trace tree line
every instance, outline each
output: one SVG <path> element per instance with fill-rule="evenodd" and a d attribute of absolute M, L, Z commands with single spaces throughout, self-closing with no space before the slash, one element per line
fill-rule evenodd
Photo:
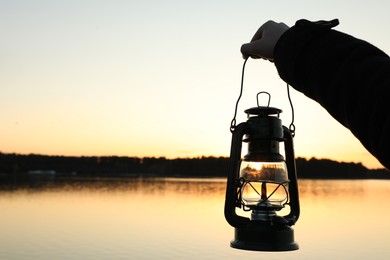
<path fill-rule="evenodd" d="M 5 176 L 21 176 L 35 174 L 54 174 L 58 176 L 104 177 L 226 177 L 228 169 L 229 157 L 206 157 L 169 159 L 164 157 L 146 157 L 142 158 L 136 157 L 112 156 L 52 156 L 32 154 L 26 155 L 0 153 L 0 175 Z M 360 163 L 354 163 L 338 162 L 326 159 L 319 159 L 313 158 L 309 159 L 301 158 L 296 158 L 296 165 L 298 178 L 344 179 L 390 179 L 390 173 L 384 169 L 369 170 Z"/>

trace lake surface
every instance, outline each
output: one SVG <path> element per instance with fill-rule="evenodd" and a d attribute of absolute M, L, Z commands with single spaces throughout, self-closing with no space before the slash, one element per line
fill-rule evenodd
<path fill-rule="evenodd" d="M 380 180 L 355 180 L 351 181 L 339 180 L 299 180 L 301 210 L 301 217 L 294 227 L 296 240 L 300 246 L 299 251 L 283 252 L 258 252 L 244 251 L 230 248 L 229 244 L 233 236 L 233 228 L 228 225 L 223 214 L 225 187 L 225 179 L 183 179 L 160 178 L 156 179 L 139 179 L 65 183 L 19 188 L 4 189 L 0 191 L 0 259 L 185 259 L 363 259 L 390 259 L 390 202 L 390 181 Z"/>

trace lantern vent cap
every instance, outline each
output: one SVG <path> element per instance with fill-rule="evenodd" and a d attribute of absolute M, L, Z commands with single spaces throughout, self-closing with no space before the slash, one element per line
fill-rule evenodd
<path fill-rule="evenodd" d="M 282 113 L 282 110 L 278 108 L 273 107 L 257 106 L 259 107 L 254 107 L 247 109 L 244 111 L 248 116 L 253 115 L 255 115 L 263 117 L 271 116 L 275 116 L 279 117 L 279 114 Z"/>

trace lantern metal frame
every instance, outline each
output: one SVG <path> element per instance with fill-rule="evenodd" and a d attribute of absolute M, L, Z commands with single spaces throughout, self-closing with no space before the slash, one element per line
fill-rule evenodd
<path fill-rule="evenodd" d="M 294 231 L 291 226 L 295 224 L 299 217 L 300 213 L 299 199 L 295 159 L 293 144 L 293 134 L 288 128 L 282 125 L 279 116 L 281 110 L 277 108 L 259 106 L 245 110 L 248 116 L 247 121 L 239 124 L 232 129 L 232 136 L 230 157 L 226 193 L 224 214 L 228 223 L 235 228 L 235 234 L 234 238 L 231 242 L 231 247 L 239 249 L 262 251 L 285 251 L 296 250 L 300 247 L 294 240 Z M 245 156 L 253 158 L 257 161 L 274 162 L 285 161 L 289 180 L 288 185 L 288 200 L 285 205 L 289 205 L 290 211 L 286 216 L 280 216 L 276 214 L 270 214 L 268 219 L 258 220 L 245 217 L 237 214 L 236 209 L 241 208 L 248 210 L 243 204 L 240 195 L 242 183 L 239 176 L 240 166 L 242 160 L 241 156 L 242 146 L 242 142 L 247 142 L 249 153 Z M 280 141 L 284 143 L 285 160 L 279 153 L 279 145 Z"/>

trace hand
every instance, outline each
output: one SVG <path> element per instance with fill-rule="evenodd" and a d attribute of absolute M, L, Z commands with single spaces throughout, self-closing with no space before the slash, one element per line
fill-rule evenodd
<path fill-rule="evenodd" d="M 279 39 L 285 31 L 289 29 L 287 25 L 283 23 L 277 23 L 273 21 L 268 21 L 261 26 L 255 34 L 252 39 L 250 43 L 244 44 L 241 47 L 241 52 L 244 59 L 251 57 L 256 59 L 260 58 L 268 60 L 273 61 L 273 55 L 275 46 Z"/>

